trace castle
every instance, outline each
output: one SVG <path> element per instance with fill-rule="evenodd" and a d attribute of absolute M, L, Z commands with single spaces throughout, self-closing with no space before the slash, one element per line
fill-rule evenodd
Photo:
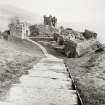
<path fill-rule="evenodd" d="M 30 35 L 29 24 L 25 22 L 21 22 L 16 20 L 17 21 L 15 21 L 10 24 L 9 25 L 10 33 L 11 37 L 15 37 L 19 38 L 24 39 Z"/>

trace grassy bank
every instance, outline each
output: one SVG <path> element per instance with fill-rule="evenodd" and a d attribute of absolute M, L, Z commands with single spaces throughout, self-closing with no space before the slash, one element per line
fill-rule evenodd
<path fill-rule="evenodd" d="M 53 49 L 52 48 L 47 42 L 47 44 L 43 43 L 41 44 L 44 45 L 44 46 L 48 51 L 50 53 L 57 57 L 62 58 L 63 58 L 65 62 L 68 66 L 72 76 L 74 80 L 81 97 L 83 101 L 84 105 L 105 105 L 105 51 L 101 52 L 94 53 L 88 54 L 82 57 L 78 58 L 68 58 L 64 56 L 65 55 L 59 53 Z"/>
<path fill-rule="evenodd" d="M 1 96 L 8 90 L 12 83 L 14 83 L 18 81 L 19 83 L 19 77 L 23 75 L 24 74 L 28 74 L 28 70 L 32 68 L 33 66 L 33 64 L 37 63 L 39 59 L 40 60 L 43 56 L 44 58 L 44 56 L 41 50 L 38 46 L 36 46 L 30 42 L 29 42 L 25 40 L 16 39 L 13 41 L 7 41 L 0 39 L 0 96 Z M 3 97 L 0 97 L 1 98 Z"/>

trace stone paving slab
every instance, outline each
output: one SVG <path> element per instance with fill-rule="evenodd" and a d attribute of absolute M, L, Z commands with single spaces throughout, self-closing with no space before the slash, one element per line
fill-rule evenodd
<path fill-rule="evenodd" d="M 72 90 L 72 84 L 71 80 L 68 75 L 66 69 L 65 65 L 64 64 L 62 59 L 59 59 L 52 56 L 49 56 L 49 57 L 41 59 L 41 61 L 35 65 L 34 66 L 32 70 L 30 70 L 28 75 L 25 75 L 20 78 L 20 83 L 14 84 L 13 85 L 9 92 L 5 101 L 0 101 L 0 105 L 77 105 L 77 98 L 76 91 L 74 90 Z M 65 72 L 67 73 L 62 73 Z"/>

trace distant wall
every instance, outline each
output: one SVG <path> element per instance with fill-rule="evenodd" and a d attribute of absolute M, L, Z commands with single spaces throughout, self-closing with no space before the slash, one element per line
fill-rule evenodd
<path fill-rule="evenodd" d="M 20 39 L 25 39 L 26 36 L 27 38 L 30 34 L 30 31 L 27 25 L 23 23 L 18 23 L 20 24 L 11 24 L 10 27 L 10 35 L 13 37 L 22 38 Z"/>
<path fill-rule="evenodd" d="M 33 38 L 31 37 L 29 38 L 35 41 L 53 41 L 53 37 L 35 37 Z"/>

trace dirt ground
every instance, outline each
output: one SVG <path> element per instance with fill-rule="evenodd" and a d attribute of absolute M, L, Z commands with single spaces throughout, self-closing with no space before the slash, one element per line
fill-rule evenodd
<path fill-rule="evenodd" d="M 34 64 L 37 63 L 43 56 L 44 58 L 44 56 L 40 48 L 29 42 L 25 40 L 16 39 L 13 41 L 8 41 L 1 39 L 0 40 L 0 96 L 6 94 L 4 93 L 8 90 L 12 83 L 19 82 L 19 77 L 23 75 L 24 74 L 28 74 L 28 70 L 32 68 L 33 66 L 33 62 Z M 2 98 L 1 96 L 0 98 Z"/>
<path fill-rule="evenodd" d="M 59 53 L 53 49 L 52 48 L 49 43 L 45 43 L 43 44 L 48 51 L 50 53 L 58 57 L 59 57 L 63 58 L 65 62 L 68 66 L 72 76 L 74 80 L 81 97 L 83 101 L 84 105 L 105 105 L 105 51 L 99 52 L 88 54 L 82 57 L 78 58 L 68 58 L 63 55 L 64 54 Z"/>

